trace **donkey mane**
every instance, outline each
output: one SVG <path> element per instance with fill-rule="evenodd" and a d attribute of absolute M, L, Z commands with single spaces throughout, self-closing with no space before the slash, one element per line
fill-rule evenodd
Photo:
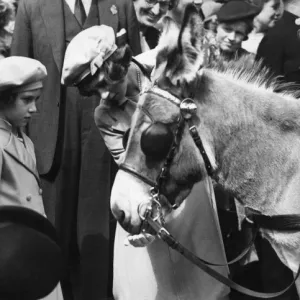
<path fill-rule="evenodd" d="M 262 101 L 266 101 L 264 95 L 266 92 L 270 93 L 274 93 L 274 97 L 267 97 L 269 104 L 265 103 L 269 108 L 261 111 L 264 121 L 272 123 L 283 131 L 296 131 L 299 135 L 300 131 L 300 119 L 299 115 L 300 111 L 300 102 L 294 99 L 300 97 L 300 85 L 293 83 L 286 83 L 281 81 L 280 78 L 275 76 L 268 68 L 264 66 L 262 60 L 254 63 L 252 55 L 245 55 L 239 58 L 229 61 L 225 61 L 220 59 L 213 61 L 207 68 L 224 76 L 228 79 L 234 80 L 237 84 L 242 83 L 251 85 L 256 89 L 261 91 Z"/>
<path fill-rule="evenodd" d="M 241 81 L 245 83 L 252 84 L 259 88 L 263 88 L 270 91 L 275 92 L 285 97 L 300 98 L 300 85 L 295 83 L 291 83 L 283 82 L 280 77 L 275 75 L 272 71 L 263 64 L 263 60 L 258 61 L 254 61 L 253 56 L 251 55 L 242 55 L 241 57 L 229 60 L 218 59 L 211 62 L 206 68 L 211 69 L 227 76 L 234 80 Z"/>

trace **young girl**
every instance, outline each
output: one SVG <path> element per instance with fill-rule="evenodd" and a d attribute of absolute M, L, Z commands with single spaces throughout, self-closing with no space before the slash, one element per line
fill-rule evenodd
<path fill-rule="evenodd" d="M 36 165 L 36 160 L 33 143 L 23 130 L 37 110 L 36 104 L 40 97 L 43 85 L 43 80 L 47 77 L 46 67 L 36 60 L 24 57 L 13 56 L 0 60 L 0 206 L 7 206 L 24 207 L 35 211 L 45 217 L 40 181 Z M 60 288 L 56 288 L 53 292 L 48 295 L 44 300 L 55 300 L 62 299 Z M 38 252 L 37 261 L 47 259 L 47 255 L 50 253 Z M 45 269 L 40 269 L 40 284 L 49 277 L 44 274 Z M 16 287 L 16 293 L 19 293 L 18 288 Z M 43 288 L 41 285 L 35 289 Z M 31 263 L 36 267 L 36 262 Z M 45 268 L 42 263 L 41 268 Z M 25 270 L 30 274 L 30 270 Z M 38 243 L 34 246 L 38 247 Z"/>
<path fill-rule="evenodd" d="M 36 161 L 33 143 L 26 134 L 22 130 L 30 120 L 33 114 L 37 112 L 36 104 L 41 94 L 43 80 L 47 75 L 46 69 L 42 64 L 35 60 L 23 57 L 9 57 L 0 61 L 0 156 L 0 205 L 17 205 L 26 207 L 45 215 L 42 198 L 42 191 L 36 165 Z"/>

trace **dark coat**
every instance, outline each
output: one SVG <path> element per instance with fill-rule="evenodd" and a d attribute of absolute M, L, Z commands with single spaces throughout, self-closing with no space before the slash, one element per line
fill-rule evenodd
<path fill-rule="evenodd" d="M 154 49 L 157 45 L 159 40 L 160 34 L 159 30 L 153 27 L 148 27 L 145 32 L 144 35 L 147 43 L 150 49 Z"/>
<path fill-rule="evenodd" d="M 61 74 L 66 44 L 63 0 L 21 0 L 18 9 L 12 46 L 12 54 L 31 57 L 40 61 L 46 66 L 48 74 L 38 108 L 38 114 L 32 121 L 29 128 L 29 135 L 35 145 L 38 170 L 41 176 L 43 191 L 43 197 L 46 214 L 55 225 L 58 231 L 64 253 L 71 275 L 67 274 L 62 282 L 62 286 L 65 299 L 100 299 L 109 297 L 109 271 L 111 267 L 110 238 L 110 214 L 109 205 L 110 191 L 113 180 L 112 172 L 113 168 L 112 160 L 93 120 L 93 110 L 99 104 L 96 98 L 79 97 L 76 87 L 67 88 L 60 86 Z M 117 32 L 122 28 L 126 29 L 127 35 L 126 40 L 132 48 L 134 55 L 140 53 L 139 28 L 132 1 L 128 0 L 97 0 L 100 23 L 110 26 Z M 117 13 L 111 8 L 114 4 L 117 8 Z"/>
<path fill-rule="evenodd" d="M 268 33 L 264 37 L 259 46 L 257 53 L 257 59 L 262 58 L 267 66 L 277 75 L 284 75 L 284 81 L 300 83 L 300 39 L 299 34 L 300 26 L 295 24 L 295 21 L 298 17 L 289 12 L 284 12 L 283 17 L 278 22 L 274 28 L 270 29 Z"/>

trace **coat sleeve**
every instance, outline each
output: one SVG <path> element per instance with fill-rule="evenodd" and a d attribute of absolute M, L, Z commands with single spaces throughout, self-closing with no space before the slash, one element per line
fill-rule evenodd
<path fill-rule="evenodd" d="M 29 57 L 33 57 L 32 44 L 32 36 L 30 23 L 30 19 L 28 15 L 28 9 L 26 6 L 26 1 L 24 0 L 20 0 L 18 7 L 13 37 L 11 49 L 11 55 L 24 56 Z"/>
<path fill-rule="evenodd" d="M 125 150 L 123 146 L 123 137 L 125 133 L 125 132 L 115 130 L 107 124 L 109 122 L 106 122 L 107 114 L 105 110 L 101 110 L 98 106 L 95 111 L 94 116 L 95 123 L 105 143 L 113 158 L 118 165 L 124 160 L 125 152 Z"/>
<path fill-rule="evenodd" d="M 105 126 L 104 126 L 100 123 L 98 123 L 97 126 L 104 141 L 113 158 L 117 164 L 118 165 L 119 165 L 123 162 L 125 155 L 125 150 L 123 146 L 123 137 L 125 133 L 118 132 L 118 133 L 115 132 L 109 128 Z"/>

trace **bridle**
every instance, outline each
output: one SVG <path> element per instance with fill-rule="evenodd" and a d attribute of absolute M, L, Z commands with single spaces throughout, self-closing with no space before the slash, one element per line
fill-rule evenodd
<path fill-rule="evenodd" d="M 160 197 L 162 188 L 168 177 L 171 166 L 180 143 L 183 131 L 186 124 L 188 124 L 189 131 L 193 139 L 203 158 L 208 176 L 212 176 L 213 172 L 212 165 L 205 150 L 196 126 L 192 123 L 192 117 L 197 113 L 197 106 L 195 102 L 192 98 L 186 98 L 181 100 L 170 93 L 161 89 L 155 85 L 142 93 L 147 94 L 152 94 L 158 96 L 162 99 L 166 100 L 177 106 L 180 110 L 175 129 L 173 140 L 166 157 L 155 181 L 135 171 L 135 168 L 125 163 L 121 164 L 120 169 L 135 176 L 150 186 L 150 193 L 152 205 L 152 210 L 162 210 L 162 205 L 160 202 Z M 173 209 L 178 208 L 178 204 L 168 202 Z M 156 215 L 160 216 L 162 223 L 163 220 L 161 211 Z M 145 113 L 149 116 L 149 111 Z M 139 216 L 144 219 L 142 215 Z"/>

